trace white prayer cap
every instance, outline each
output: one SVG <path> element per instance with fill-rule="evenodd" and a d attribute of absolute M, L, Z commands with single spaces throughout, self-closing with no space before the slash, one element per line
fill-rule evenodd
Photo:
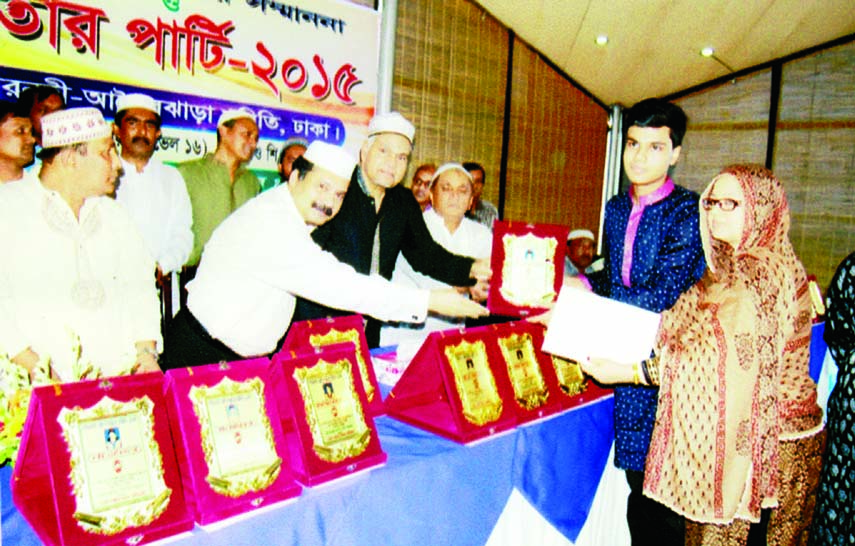
<path fill-rule="evenodd" d="M 149 96 L 141 93 L 132 93 L 119 96 L 116 100 L 116 112 L 118 113 L 122 111 L 134 108 L 147 110 L 153 112 L 158 115 L 160 115 L 160 110 L 159 103 Z"/>
<path fill-rule="evenodd" d="M 248 119 L 255 122 L 255 115 L 250 111 L 242 109 L 231 109 L 227 110 L 224 110 L 217 122 L 217 127 L 221 127 L 224 123 L 238 119 Z"/>
<path fill-rule="evenodd" d="M 344 148 L 320 141 L 313 141 L 308 147 L 303 156 L 306 160 L 321 168 L 325 169 L 342 178 L 350 179 L 356 164 L 356 159 L 349 153 Z"/>
<path fill-rule="evenodd" d="M 42 119 L 42 148 L 49 148 L 59 147 L 86 142 L 92 140 L 112 135 L 111 127 L 105 121 L 100 111 L 92 107 L 77 107 L 58 111 L 45 115 Z"/>
<path fill-rule="evenodd" d="M 415 130 L 415 126 L 398 112 L 390 112 L 376 115 L 371 119 L 368 129 L 368 135 L 371 136 L 382 133 L 396 133 L 405 137 L 412 143 L 414 138 Z"/>
<path fill-rule="evenodd" d="M 459 170 L 464 174 L 471 184 L 473 181 L 471 173 L 464 168 L 463 165 L 455 162 L 448 162 L 438 167 L 431 179 L 429 187 L 432 187 L 436 180 L 438 180 L 439 176 L 444 173 L 453 170 Z"/>
<path fill-rule="evenodd" d="M 575 229 L 568 234 L 567 241 L 578 239 L 586 238 L 594 241 L 595 239 L 594 234 L 590 230 L 584 229 Z"/>

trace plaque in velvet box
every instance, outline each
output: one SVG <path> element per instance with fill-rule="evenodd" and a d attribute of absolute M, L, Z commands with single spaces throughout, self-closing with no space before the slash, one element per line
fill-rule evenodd
<path fill-rule="evenodd" d="M 387 413 L 400 420 L 462 443 L 469 443 L 512 428 L 517 424 L 513 403 L 514 395 L 504 370 L 504 360 L 496 343 L 493 329 L 488 326 L 460 331 L 433 332 L 427 338 L 386 400 Z"/>
<path fill-rule="evenodd" d="M 585 376 L 577 362 L 546 353 L 542 349 L 546 329 L 541 325 L 523 321 L 493 325 L 497 341 L 508 364 L 508 368 L 519 410 L 535 411 L 547 415 L 554 410 L 550 407 L 533 407 L 542 397 L 541 381 L 545 383 L 549 396 L 544 404 L 556 404 L 560 410 L 579 407 L 611 394 L 612 390 L 601 387 Z M 527 362 L 528 356 L 530 350 L 539 366 L 541 375 L 536 375 L 536 371 Z M 532 420 L 531 415 L 527 416 L 523 413 L 517 419 L 524 420 Z M 520 396 L 527 392 L 529 396 Z"/>
<path fill-rule="evenodd" d="M 386 460 L 372 416 L 367 410 L 368 402 L 360 374 L 353 342 L 320 347 L 312 352 L 298 355 L 281 350 L 273 359 L 271 371 L 277 396 L 277 402 L 293 472 L 302 484 L 313 486 L 383 465 Z"/>
<path fill-rule="evenodd" d="M 286 460 L 287 452 L 276 406 L 267 357 L 249 360 L 170 370 L 166 375 L 167 398 L 171 424 L 188 507 L 198 523 L 206 525 L 298 496 L 302 489 L 294 481 Z"/>
<path fill-rule="evenodd" d="M 50 545 L 127 544 L 146 543 L 192 529 L 193 523 L 187 511 L 169 427 L 166 404 L 163 395 L 163 377 L 160 372 L 34 388 L 11 485 L 12 497 L 17 507 L 43 542 Z"/>
<path fill-rule="evenodd" d="M 358 369 L 358 376 L 361 382 L 367 398 L 367 411 L 373 416 L 384 414 L 384 407 L 376 375 L 371 362 L 370 354 L 364 330 L 364 319 L 358 314 L 338 317 L 296 322 L 290 328 L 283 344 L 282 351 L 297 354 L 305 352 L 311 352 L 315 349 L 329 345 L 343 343 L 351 343 L 354 348 Z"/>
<path fill-rule="evenodd" d="M 494 224 L 491 264 L 492 276 L 487 305 L 491 312 L 503 315 L 523 317 L 537 314 L 547 310 L 555 300 L 563 282 L 565 247 L 568 229 L 562 226 L 516 222 L 499 221 Z"/>

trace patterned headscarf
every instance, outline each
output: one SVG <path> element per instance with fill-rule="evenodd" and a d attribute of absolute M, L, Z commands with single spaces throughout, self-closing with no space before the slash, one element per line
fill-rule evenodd
<path fill-rule="evenodd" d="M 782 424 L 779 385 L 784 379 L 787 363 L 801 361 L 806 376 L 810 326 L 810 311 L 806 277 L 788 239 L 789 211 L 781 182 L 768 170 L 759 166 L 731 166 L 724 169 L 703 192 L 702 199 L 709 197 L 717 181 L 726 174 L 737 178 L 745 197 L 736 210 L 744 214 L 743 232 L 737 248 L 711 237 L 706 210 L 700 209 L 700 227 L 708 269 L 703 279 L 681 296 L 673 308 L 663 314 L 657 346 L 661 380 L 657 418 L 647 462 L 645 493 L 693 520 L 704 523 L 730 523 L 735 517 L 756 521 L 762 508 L 776 505 L 778 442 Z"/>

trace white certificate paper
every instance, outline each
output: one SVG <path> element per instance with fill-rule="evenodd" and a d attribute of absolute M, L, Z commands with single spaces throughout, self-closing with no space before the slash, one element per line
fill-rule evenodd
<path fill-rule="evenodd" d="M 544 338 L 543 351 L 577 361 L 583 361 L 590 357 L 600 357 L 623 363 L 639 362 L 649 357 L 654 344 L 660 321 L 660 314 L 628 304 L 602 297 L 587 291 L 569 287 L 561 290 Z"/>

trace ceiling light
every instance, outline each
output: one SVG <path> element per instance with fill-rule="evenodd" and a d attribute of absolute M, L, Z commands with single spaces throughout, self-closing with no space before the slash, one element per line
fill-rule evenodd
<path fill-rule="evenodd" d="M 598 46 L 604 46 L 609 43 L 609 39 L 607 35 L 598 35 L 595 41 Z"/>
<path fill-rule="evenodd" d="M 710 47 L 703 47 L 705 48 L 701 49 L 700 54 L 704 57 L 713 57 L 715 52 L 714 48 Z"/>

